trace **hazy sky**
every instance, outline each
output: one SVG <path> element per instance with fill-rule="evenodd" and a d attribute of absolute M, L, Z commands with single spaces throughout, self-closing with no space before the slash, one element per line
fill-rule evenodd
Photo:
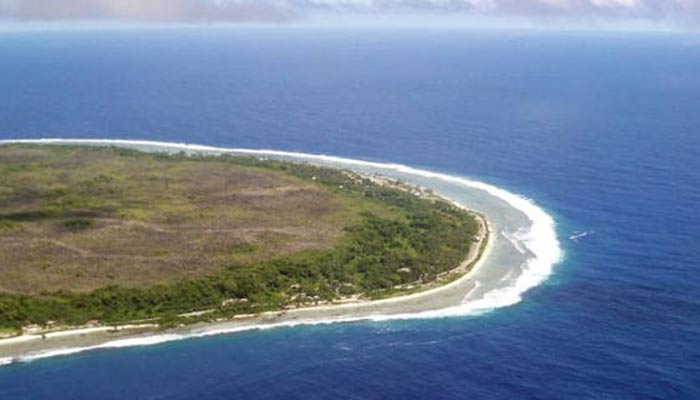
<path fill-rule="evenodd" d="M 127 22 L 181 22 L 188 23 L 221 22 L 251 22 L 306 23 L 310 21 L 340 24 L 373 21 L 378 24 L 409 22 L 415 24 L 445 21 L 455 25 L 506 26 L 510 24 L 535 27 L 657 27 L 683 30 L 700 28 L 700 0 L 0 0 L 0 19 L 13 22 L 104 20 Z"/>

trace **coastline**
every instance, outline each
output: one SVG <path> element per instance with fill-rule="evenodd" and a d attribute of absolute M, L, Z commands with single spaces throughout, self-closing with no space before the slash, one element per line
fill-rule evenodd
<path fill-rule="evenodd" d="M 59 336 L 49 335 L 46 340 L 30 341 L 12 346 L 3 346 L 0 340 L 0 366 L 92 350 L 149 345 L 178 340 L 245 331 L 330 323 L 438 318 L 481 314 L 520 302 L 524 292 L 540 284 L 551 274 L 553 265 L 561 260 L 562 254 L 555 228 L 554 220 L 531 200 L 482 182 L 456 176 L 423 170 L 399 164 L 389 164 L 330 156 L 270 150 L 254 150 L 147 141 L 100 139 L 38 139 L 34 140 L 0 140 L 0 144 L 7 143 L 69 144 L 125 147 L 145 151 L 182 151 L 194 153 L 246 155 L 303 161 L 317 165 L 344 168 L 363 173 L 374 173 L 394 179 L 407 180 L 409 185 L 422 186 L 435 190 L 444 198 L 453 198 L 458 205 L 467 204 L 478 214 L 488 219 L 489 239 L 481 256 L 470 271 L 459 278 L 443 285 L 413 294 L 366 302 L 304 308 L 268 313 L 213 323 L 200 323 L 178 328 L 154 332 L 147 328 L 136 327 L 132 330 L 110 332 L 105 330 Z M 508 234 L 516 236 L 512 240 Z"/>
<path fill-rule="evenodd" d="M 241 315 L 225 320 L 214 322 L 202 322 L 164 330 L 154 323 L 135 323 L 119 326 L 75 327 L 45 333 L 27 334 L 0 340 L 0 366 L 42 358 L 105 348 L 112 348 L 153 344 L 174 340 L 246 331 L 327 323 L 349 322 L 366 320 L 399 319 L 403 316 L 443 308 L 445 303 L 453 301 L 455 289 L 459 289 L 469 282 L 473 271 L 479 268 L 491 250 L 491 236 L 492 228 L 487 220 L 477 213 L 470 211 L 480 224 L 479 239 L 471 248 L 468 255 L 459 265 L 446 274 L 460 273 L 459 278 L 443 283 L 437 281 L 428 283 L 425 288 L 417 292 L 375 300 L 358 300 L 351 302 L 318 305 L 285 310 L 271 311 L 253 315 Z"/>

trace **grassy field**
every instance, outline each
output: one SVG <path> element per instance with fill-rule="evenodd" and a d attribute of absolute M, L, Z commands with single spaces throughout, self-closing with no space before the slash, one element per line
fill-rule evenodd
<path fill-rule="evenodd" d="M 173 318 L 181 313 L 211 307 L 227 315 L 335 299 L 354 294 L 373 295 L 407 283 L 427 281 L 454 267 L 467 253 L 478 228 L 472 216 L 446 203 L 425 200 L 395 188 L 382 187 L 356 175 L 341 171 L 285 162 L 231 157 L 191 157 L 183 155 L 150 154 L 121 149 L 25 145 L 0 146 L 0 326 L 13 327 L 52 320 L 75 324 L 90 320 L 123 321 L 141 318 Z"/>

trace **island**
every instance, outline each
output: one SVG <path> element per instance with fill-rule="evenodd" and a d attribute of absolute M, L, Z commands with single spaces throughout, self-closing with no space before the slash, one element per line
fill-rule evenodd
<path fill-rule="evenodd" d="M 483 217 L 425 189 L 380 176 L 261 157 L 173 153 L 149 153 L 117 147 L 64 146 L 27 144 L 0 145 L 0 356 L 13 356 L 66 344 L 52 338 L 102 333 L 102 337 L 76 343 L 99 344 L 110 338 L 150 332 L 168 332 L 202 324 L 249 322 L 280 319 L 289 314 L 343 317 L 343 311 L 423 296 L 465 277 L 487 248 L 489 228 Z"/>

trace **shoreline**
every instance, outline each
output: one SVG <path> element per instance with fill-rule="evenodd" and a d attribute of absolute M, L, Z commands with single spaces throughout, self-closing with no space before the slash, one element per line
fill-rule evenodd
<path fill-rule="evenodd" d="M 149 345 L 178 340 L 246 331 L 331 323 L 441 318 L 457 316 L 478 315 L 503 307 L 511 306 L 521 301 L 523 293 L 543 282 L 552 272 L 553 266 L 563 258 L 553 218 L 531 200 L 492 185 L 466 178 L 419 169 L 399 164 L 373 162 L 325 155 L 281 151 L 215 147 L 181 143 L 110 139 L 54 139 L 0 140 L 0 144 L 10 143 L 63 144 L 124 147 L 144 151 L 185 151 L 189 153 L 224 154 L 257 156 L 309 162 L 316 165 L 343 168 L 358 172 L 375 174 L 405 181 L 413 186 L 422 186 L 442 192 L 441 197 L 460 198 L 455 203 L 475 205 L 476 214 L 488 218 L 490 236 L 485 249 L 471 270 L 456 280 L 448 282 L 441 286 L 412 294 L 364 303 L 352 303 L 296 309 L 260 315 L 252 318 L 238 318 L 228 322 L 200 323 L 158 332 L 139 331 L 101 332 L 51 339 L 51 346 L 42 340 L 40 350 L 22 346 L 0 346 L 0 365 L 32 361 L 38 359 L 95 350 Z M 526 251 L 517 252 L 511 240 L 506 240 L 507 234 L 518 234 L 514 240 Z M 471 194 L 465 199 L 461 193 L 465 190 Z M 512 218 L 520 219 L 515 226 Z M 473 204 L 473 196 L 480 200 Z M 453 189 L 460 195 L 454 197 Z M 401 304 L 393 304 L 400 298 Z"/>
<path fill-rule="evenodd" d="M 479 242 L 472 246 L 467 257 L 455 268 L 446 274 L 462 273 L 458 278 L 442 284 L 438 282 L 430 282 L 425 289 L 418 292 L 374 300 L 359 300 L 352 302 L 316 305 L 291 309 L 271 311 L 253 315 L 239 315 L 225 320 L 213 322 L 201 322 L 174 328 L 161 329 L 156 323 L 132 323 L 116 326 L 69 327 L 69 329 L 33 334 L 20 335 L 0 340 L 0 366 L 43 358 L 100 349 L 136 346 L 161 343 L 169 341 L 247 331 L 296 326 L 389 319 L 392 317 L 414 312 L 410 303 L 423 300 L 430 304 L 432 300 L 440 300 L 439 295 L 467 282 L 488 256 L 492 247 L 492 227 L 482 215 L 469 210 L 480 224 Z"/>
<path fill-rule="evenodd" d="M 487 254 L 492 230 L 489 223 L 484 216 L 453 200 L 435 194 L 422 187 L 410 185 L 380 175 L 357 174 L 380 185 L 406 191 L 426 200 L 439 200 L 447 202 L 457 208 L 472 215 L 479 225 L 477 236 L 478 241 L 473 242 L 465 259 L 456 267 L 439 275 L 434 281 L 424 283 L 408 289 L 417 291 L 402 294 L 398 293 L 385 298 L 373 300 L 357 298 L 353 299 L 341 299 L 328 303 L 249 314 L 236 315 L 228 319 L 182 325 L 177 328 L 163 328 L 156 323 L 140 323 L 135 320 L 118 326 L 98 325 L 56 327 L 53 331 L 49 328 L 0 339 L 0 366 L 22 360 L 28 357 L 69 348 L 84 348 L 86 344 L 93 346 L 102 346 L 115 339 L 134 339 L 186 332 L 191 328 L 214 330 L 235 324 L 246 325 L 268 324 L 272 321 L 289 318 L 294 319 L 296 314 L 316 314 L 304 323 L 317 323 L 331 318 L 361 320 L 371 318 L 352 315 L 358 309 L 388 305 L 399 305 L 417 299 L 434 295 L 469 278 L 471 272 Z M 187 314 L 203 314 L 210 310 L 191 312 Z M 458 274 L 456 279 L 446 280 L 443 278 Z M 248 329 L 257 329 L 252 326 Z"/>

